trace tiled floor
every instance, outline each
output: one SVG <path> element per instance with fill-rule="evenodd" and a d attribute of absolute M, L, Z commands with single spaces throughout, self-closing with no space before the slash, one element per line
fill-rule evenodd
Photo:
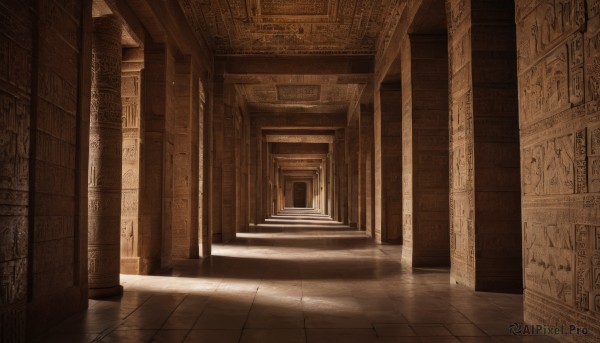
<path fill-rule="evenodd" d="M 214 246 L 212 258 L 204 260 L 176 261 L 173 272 L 160 276 L 121 276 L 125 291 L 122 298 L 90 302 L 89 310 L 62 323 L 47 336 L 45 342 L 128 342 L 291 343 L 444 342 L 555 342 L 552 338 L 536 336 L 523 337 L 509 336 L 509 324 L 522 321 L 522 297 L 518 295 L 473 292 L 449 282 L 448 269 L 428 269 L 408 270 L 400 266 L 401 246 L 375 245 L 361 233 L 337 224 L 316 220 L 306 223 L 293 216 L 283 216 L 257 229 L 258 233 L 240 234 L 235 243 Z"/>

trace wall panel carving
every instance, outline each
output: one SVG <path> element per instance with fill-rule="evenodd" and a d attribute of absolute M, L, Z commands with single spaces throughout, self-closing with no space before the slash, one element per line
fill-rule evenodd
<path fill-rule="evenodd" d="M 597 262 L 600 258 L 597 242 L 599 217 L 596 209 L 600 170 L 596 140 L 592 136 L 598 136 L 600 89 L 600 21 L 597 1 L 544 1 L 534 2 L 519 0 L 517 5 L 519 56 L 520 117 L 521 125 L 523 192 L 523 245 L 525 269 L 525 312 L 527 321 L 573 323 L 594 329 L 599 309 L 595 300 L 600 301 L 596 284 Z M 599 339 L 597 332 L 580 339 L 590 342 Z M 567 337 L 565 341 L 575 341 L 577 337 Z"/>

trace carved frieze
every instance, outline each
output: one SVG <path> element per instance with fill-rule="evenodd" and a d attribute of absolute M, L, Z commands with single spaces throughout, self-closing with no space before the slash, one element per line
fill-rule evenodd
<path fill-rule="evenodd" d="M 555 46 L 557 42 L 579 29 L 585 23 L 585 5 L 584 0 L 543 0 L 517 25 L 518 35 L 518 60 L 519 70 L 523 70 L 529 67 L 538 59 L 543 56 Z M 517 11 L 523 11 L 523 5 L 517 5 Z"/>
<path fill-rule="evenodd" d="M 574 245 L 572 240 L 573 230 L 572 226 L 565 215 L 565 211 L 556 211 L 552 215 L 541 211 L 534 211 L 525 213 L 524 220 L 524 272 L 526 288 L 539 291 L 572 306 L 575 298 L 572 282 L 574 273 Z"/>
<path fill-rule="evenodd" d="M 570 107 L 579 105 L 583 102 L 585 91 L 589 89 L 589 80 L 587 87 L 584 79 L 583 66 L 580 62 L 579 52 L 570 49 L 581 49 L 580 43 L 573 43 L 578 41 L 579 33 L 573 37 L 572 44 L 561 45 L 554 50 L 539 63 L 530 68 L 520 76 L 519 81 L 520 98 L 519 103 L 522 125 L 526 128 Z M 584 97 L 589 98 L 588 94 Z"/>

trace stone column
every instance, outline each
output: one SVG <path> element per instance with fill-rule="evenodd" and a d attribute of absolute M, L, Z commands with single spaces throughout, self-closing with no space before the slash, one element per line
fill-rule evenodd
<path fill-rule="evenodd" d="M 434 266 L 447 266 L 449 262 L 449 221 L 448 158 L 448 120 L 447 41 L 445 35 L 411 35 L 403 44 L 401 58 L 403 71 L 402 76 L 403 120 L 402 131 L 403 153 L 403 212 L 404 216 L 403 235 L 403 263 L 413 267 Z"/>
<path fill-rule="evenodd" d="M 223 145 L 221 149 L 221 190 L 222 194 L 221 211 L 221 236 L 222 242 L 227 242 L 235 238 L 238 211 L 236 199 L 236 192 L 238 181 L 236 177 L 236 166 L 235 119 L 236 112 L 235 103 L 235 86 L 232 84 L 223 84 L 223 91 L 222 131 L 221 136 Z"/>
<path fill-rule="evenodd" d="M 578 79 L 568 80 L 567 68 L 569 61 L 578 75 L 583 52 L 580 48 L 567 51 L 568 41 L 555 49 L 541 65 L 524 74 L 522 93 L 517 95 L 516 49 L 513 1 L 447 1 L 447 10 L 449 21 L 450 132 L 450 204 L 451 280 L 479 291 L 522 290 L 522 277 L 529 271 L 521 272 L 522 260 L 521 238 L 534 238 L 528 246 L 534 257 L 530 266 L 540 274 L 531 277 L 533 283 L 552 285 L 562 292 L 572 288 L 556 279 L 545 279 L 553 267 L 551 262 L 540 268 L 544 264 L 555 259 L 565 261 L 561 255 L 545 256 L 537 250 L 542 241 L 552 246 L 561 246 L 552 237 L 575 237 L 573 232 L 562 231 L 561 222 L 550 221 L 547 230 L 544 226 L 544 221 L 559 212 L 556 199 L 552 199 L 542 217 L 532 218 L 535 232 L 521 233 L 519 144 L 535 148 L 523 161 L 536 170 L 530 175 L 523 171 L 523 177 L 536 179 L 544 173 L 551 173 L 552 166 L 530 142 L 540 143 L 541 136 L 536 133 L 534 142 L 519 137 L 519 124 L 522 133 L 530 130 L 526 118 L 518 119 L 518 100 L 535 112 L 538 104 L 545 107 L 540 111 L 549 115 L 580 104 L 581 100 L 575 96 L 570 99 L 568 86 L 576 83 Z M 554 3 L 545 0 L 525 26 L 527 42 L 519 45 L 541 43 L 550 32 L 544 32 L 540 38 L 533 24 L 552 17 L 560 21 L 554 12 Z M 565 141 L 558 141 L 549 150 L 557 154 L 559 169 L 570 175 L 573 167 L 569 160 L 574 153 L 572 137 L 564 136 Z M 575 15 L 575 2 L 582 6 L 584 1 L 572 1 L 568 11 L 560 14 L 564 18 Z M 574 34 L 582 27 L 575 25 L 575 17 L 569 17 L 568 21 Z M 547 194 L 564 194 L 562 189 Z M 565 223 L 573 223 L 574 218 L 569 216 Z M 542 24 L 541 32 L 550 29 Z M 536 203 L 535 207 L 541 209 L 544 205 Z M 560 184 L 556 177 L 551 183 Z M 494 22 L 488 21 L 493 14 Z M 572 238 L 568 238 L 568 247 Z"/>
<path fill-rule="evenodd" d="M 199 174 L 198 167 L 198 115 L 197 82 L 194 75 L 190 56 L 185 56 L 175 63 L 175 87 L 174 92 L 176 112 L 173 125 L 174 144 L 173 197 L 172 236 L 172 255 L 177 258 L 199 258 L 198 235 L 198 196 L 199 191 L 197 175 Z"/>
<path fill-rule="evenodd" d="M 210 195 L 212 203 L 210 217 L 212 236 L 212 242 L 219 243 L 223 241 L 222 232 L 222 207 L 223 191 L 222 187 L 223 177 L 223 171 L 222 167 L 224 152 L 224 146 L 223 142 L 224 138 L 223 124 L 224 118 L 224 84 L 222 74 L 224 66 L 223 62 L 216 60 L 214 69 L 215 77 L 213 80 L 211 113 L 212 131 L 212 148 L 211 152 L 212 164 L 212 190 Z"/>
<path fill-rule="evenodd" d="M 373 125 L 373 107 L 370 99 L 367 103 L 361 105 L 359 121 L 359 185 L 359 230 L 366 230 L 368 235 L 372 235 L 372 199 L 373 170 L 372 155 L 372 141 L 374 132 Z"/>
<path fill-rule="evenodd" d="M 93 24 L 92 71 L 92 91 L 91 102 L 88 198 L 89 221 L 88 232 L 88 262 L 89 298 L 95 298 L 122 294 L 122 288 L 119 284 L 120 252 L 120 233 L 122 161 L 121 72 L 121 25 L 118 19 L 113 15 L 95 18 Z"/>
<path fill-rule="evenodd" d="M 141 102 L 142 108 L 140 124 L 143 128 L 140 135 L 143 143 L 141 150 L 140 165 L 141 176 L 140 181 L 139 212 L 140 218 L 138 231 L 140 236 L 144 238 L 139 250 L 140 256 L 140 274 L 147 274 L 163 267 L 168 266 L 169 260 L 163 260 L 163 224 L 167 215 L 166 210 L 163 211 L 163 196 L 166 192 L 163 183 L 163 170 L 166 170 L 165 156 L 166 126 L 166 101 L 167 93 L 166 56 L 167 52 L 164 46 L 146 44 L 144 48 L 144 67 L 141 86 L 143 96 Z M 166 251 L 164 255 L 171 255 Z"/>
<path fill-rule="evenodd" d="M 139 49 L 128 49 L 123 57 L 121 84 L 123 142 L 122 183 L 121 220 L 121 272 L 127 274 L 141 274 L 139 247 L 139 225 L 140 215 L 139 208 L 140 186 L 140 155 L 142 143 L 141 134 L 142 130 L 141 111 L 141 89 L 143 62 L 143 51 Z"/>
<path fill-rule="evenodd" d="M 335 138 L 336 168 L 336 172 L 338 181 L 336 182 L 337 192 L 336 190 L 338 214 L 337 219 L 338 220 L 348 225 L 348 201 L 347 178 L 346 147 L 345 138 L 346 140 L 346 134 L 344 128 L 336 130 Z"/>
<path fill-rule="evenodd" d="M 380 128 L 380 132 L 381 178 L 381 192 L 377 194 L 377 198 L 381 198 L 381 208 L 379 212 L 381 215 L 381 241 L 389 243 L 401 243 L 402 239 L 402 147 L 402 115 L 401 111 L 402 105 L 402 95 L 399 83 L 398 85 L 381 85 L 379 106 L 380 110 L 375 112 L 376 116 L 381 118 L 377 121 Z"/>
<path fill-rule="evenodd" d="M 348 213 L 349 225 L 352 227 L 357 227 L 358 219 L 358 152 L 359 148 L 358 133 L 358 128 L 356 122 L 350 125 L 346 131 L 346 156 L 348 163 L 348 187 Z"/>
<path fill-rule="evenodd" d="M 260 154 L 260 130 L 253 121 L 250 125 L 250 135 L 249 142 L 250 140 L 249 153 L 249 176 L 248 191 L 249 197 L 248 202 L 248 212 L 249 226 L 252 227 L 259 223 L 259 217 L 258 210 L 260 201 L 259 198 L 260 195 L 258 191 L 259 189 L 258 185 L 260 172 L 259 158 Z"/>

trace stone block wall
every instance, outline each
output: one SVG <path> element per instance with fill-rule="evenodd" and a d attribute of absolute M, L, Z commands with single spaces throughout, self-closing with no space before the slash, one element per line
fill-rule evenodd
<path fill-rule="evenodd" d="M 35 64 L 34 55 L 35 46 L 32 38 L 35 31 L 35 23 L 36 9 L 23 2 L 5 2 L 0 5 L 0 14 L 7 19 L 0 32 L 0 63 L 1 67 L 0 74 L 0 275 L 2 275 L 2 293 L 0 299 L 0 341 L 19 341 L 25 337 L 26 330 L 27 282 L 29 266 L 28 259 L 29 240 L 31 225 L 28 213 L 30 209 L 30 170 L 29 162 L 32 142 L 30 132 L 32 124 L 31 119 L 33 91 L 32 75 Z M 75 229 L 75 220 L 68 218 L 57 218 L 48 231 L 49 241 L 55 241 L 62 236 L 73 238 Z M 66 132 L 66 137 L 76 135 L 74 113 L 56 113 L 64 121 L 72 123 L 72 132 Z M 54 127 L 52 121 L 47 121 L 46 126 L 57 131 L 64 130 L 60 127 Z M 60 230 L 60 220 L 69 223 L 66 230 Z M 70 192 L 74 192 L 73 185 Z M 44 235 L 37 236 L 43 239 Z"/>
<path fill-rule="evenodd" d="M 35 253 L 29 257 L 28 306 L 28 322 L 27 335 L 33 337 L 77 311 L 87 307 L 87 211 L 87 174 L 91 56 L 90 51 L 91 37 L 83 37 L 91 27 L 91 3 L 87 1 L 58 1 L 46 0 L 31 2 L 37 17 L 36 51 L 32 60 L 25 58 L 18 62 L 21 67 L 12 71 L 14 76 L 20 76 L 29 79 L 32 75 L 22 74 L 28 61 L 33 63 L 33 91 L 35 95 L 30 104 L 32 132 L 30 158 L 31 206 L 30 215 L 29 250 Z M 14 44 L 14 53 L 22 51 Z M 16 169 L 18 176 L 25 170 Z M 31 32 L 26 28 L 21 34 Z M 26 145 L 18 144 L 20 150 Z M 15 23 L 23 20 L 15 18 Z"/>
<path fill-rule="evenodd" d="M 579 0 L 560 2 L 546 0 L 534 2 L 517 0 L 515 12 L 517 27 L 520 139 L 521 143 L 521 164 L 523 252 L 525 299 L 525 320 L 530 323 L 577 325 L 588 328 L 589 336 L 566 336 L 564 341 L 595 342 L 600 338 L 600 172 L 600 115 L 598 111 L 600 48 L 600 2 Z"/>
<path fill-rule="evenodd" d="M 87 182 L 88 134 L 89 126 L 91 38 L 82 36 L 91 26 L 91 3 L 87 1 L 2 1 L 0 11 L 3 21 L 0 32 L 0 262 L 2 285 L 0 292 L 0 341 L 24 341 L 26 337 L 33 337 L 77 311 L 87 307 L 87 265 L 86 261 L 87 251 Z"/>

